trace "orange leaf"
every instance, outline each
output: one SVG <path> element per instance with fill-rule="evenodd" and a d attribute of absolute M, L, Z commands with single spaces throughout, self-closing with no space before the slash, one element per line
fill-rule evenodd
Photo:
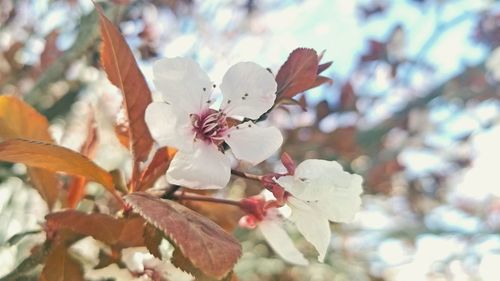
<path fill-rule="evenodd" d="M 30 180 L 35 189 L 39 192 L 42 198 L 46 201 L 50 211 L 58 198 L 60 182 L 58 176 L 53 172 L 38 168 L 32 167 L 28 167 L 28 173 Z"/>
<path fill-rule="evenodd" d="M 125 200 L 131 204 L 132 208 L 149 222 L 158 228 L 179 248 L 182 253 L 192 264 L 206 275 L 220 279 L 228 274 L 232 269 L 241 255 L 241 246 L 238 241 L 209 219 L 173 201 L 159 199 L 149 194 L 141 192 L 136 192 L 126 196 Z"/>
<path fill-rule="evenodd" d="M 59 172 L 86 177 L 88 179 L 100 183 L 110 191 L 113 192 L 114 188 L 112 177 L 111 175 L 86 157 L 72 150 L 46 142 L 35 141 L 20 139 L 13 139 L 0 143 L 0 161 L 4 161 L 16 163 L 22 163 L 28 166 L 45 169 L 50 171 Z"/>
<path fill-rule="evenodd" d="M 144 115 L 146 108 L 152 101 L 152 96 L 145 79 L 136 62 L 132 52 L 120 32 L 104 14 L 103 10 L 99 5 L 95 4 L 96 9 L 99 15 L 100 23 L 100 30 L 102 39 L 102 43 L 100 52 L 101 58 L 101 63 L 110 81 L 121 90 L 124 97 L 124 101 L 130 126 L 129 131 L 131 143 L 131 149 L 135 162 L 146 160 L 153 143 L 151 136 L 145 122 Z"/>
<path fill-rule="evenodd" d="M 39 140 L 48 142 L 52 142 L 52 140 L 48 130 L 49 125 L 47 119 L 30 106 L 14 96 L 0 96 L 0 137 L 4 139 L 8 139 L 21 137 Z"/>
<path fill-rule="evenodd" d="M 44 267 L 40 277 L 41 281 L 67 280 L 82 281 L 84 280 L 83 275 L 83 271 L 80 264 L 71 257 L 68 252 L 66 246 L 62 243 L 61 243 L 54 246 L 51 250 L 46 259 Z"/>
<path fill-rule="evenodd" d="M 60 212 L 53 213 L 46 216 L 47 226 L 52 229 L 63 229 L 87 236 L 91 236 L 95 239 L 110 245 L 120 247 L 135 247 L 144 245 L 143 232 L 145 222 L 141 217 L 121 218 L 116 218 L 112 216 L 98 213 L 87 214 L 73 210 L 68 210 Z"/>
<path fill-rule="evenodd" d="M 67 194 L 67 204 L 69 208 L 75 208 L 80 200 L 84 197 L 85 193 L 85 187 L 88 181 L 83 177 L 73 177 L 69 182 L 67 186 L 68 193 Z M 95 153 L 97 146 L 99 138 L 98 139 L 97 129 L 94 116 L 89 119 L 87 137 L 85 141 L 80 148 L 80 153 L 87 157 L 92 158 Z"/>
<path fill-rule="evenodd" d="M 76 208 L 76 207 L 78 203 L 85 195 L 85 185 L 87 184 L 87 180 L 83 177 L 81 177 L 77 176 L 77 177 L 72 178 L 70 182 L 67 185 L 68 194 L 67 195 L 67 207 L 72 208 Z"/>
<path fill-rule="evenodd" d="M 130 149 L 129 130 L 128 124 L 118 123 L 117 122 L 114 126 L 114 128 L 115 134 L 119 141 L 121 145 L 125 147 L 126 149 Z"/>
<path fill-rule="evenodd" d="M 151 187 L 156 181 L 159 177 L 165 174 L 168 168 L 170 163 L 176 153 L 176 149 L 164 147 L 157 150 L 153 158 L 149 164 L 144 170 L 141 176 L 139 185 L 137 189 L 139 191 L 143 191 Z"/>
<path fill-rule="evenodd" d="M 49 142 L 53 142 L 48 130 L 49 125 L 47 119 L 30 106 L 14 96 L 0 96 L 0 138 L 5 139 L 19 138 L 20 137 Z M 58 198 L 59 190 L 59 180 L 55 173 L 35 168 L 29 168 L 28 172 L 31 182 L 51 209 Z"/>

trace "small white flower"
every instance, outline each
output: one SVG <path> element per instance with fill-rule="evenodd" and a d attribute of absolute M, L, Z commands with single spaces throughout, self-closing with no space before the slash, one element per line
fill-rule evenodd
<path fill-rule="evenodd" d="M 281 217 L 277 215 L 278 209 L 269 209 L 264 219 L 257 223 L 257 227 L 268 243 L 275 252 L 284 260 L 290 263 L 298 265 L 308 265 L 309 263 L 303 255 L 295 246 L 292 240 L 289 236 L 285 230 L 283 226 L 283 221 Z"/>
<path fill-rule="evenodd" d="M 283 227 L 284 222 L 280 206 L 275 199 L 275 198 L 269 191 L 265 190 L 259 195 L 241 200 L 242 208 L 248 213 L 239 220 L 239 226 L 249 229 L 258 229 L 271 247 L 282 259 L 290 263 L 300 265 L 308 265 L 308 261 L 304 257 L 300 251 L 295 247 L 292 240 L 288 235 Z"/>
<path fill-rule="evenodd" d="M 293 176 L 282 176 L 275 181 L 292 195 L 286 198 L 286 204 L 291 208 L 291 214 L 289 218 L 297 227 L 299 231 L 304 237 L 308 241 L 315 247 L 319 254 L 318 259 L 321 263 L 324 260 L 331 237 L 331 233 L 329 225 L 329 221 L 338 222 L 350 222 L 361 206 L 362 179 L 359 175 L 353 174 L 343 171 L 341 165 L 334 161 L 312 159 L 305 161 L 298 165 Z"/>
<path fill-rule="evenodd" d="M 230 176 L 230 160 L 222 151 L 222 145 L 225 141 L 237 159 L 246 161 L 255 165 L 271 156 L 282 144 L 283 139 L 279 129 L 272 127 L 260 127 L 251 122 L 247 122 L 231 127 L 228 123 L 228 117 L 244 117 L 255 120 L 273 106 L 277 86 L 273 76 L 265 69 L 254 63 L 244 62 L 232 66 L 226 73 L 220 86 L 223 96 L 220 109 L 211 108 L 214 100 L 211 96 L 212 91 L 215 86 L 194 60 L 183 58 L 170 58 L 156 62 L 153 69 L 155 85 L 162 94 L 164 102 L 155 102 L 149 105 L 146 111 L 145 119 L 152 136 L 159 145 L 177 148 L 178 152 L 173 159 L 167 172 L 167 179 L 169 183 L 195 188 L 222 188 L 228 183 Z"/>

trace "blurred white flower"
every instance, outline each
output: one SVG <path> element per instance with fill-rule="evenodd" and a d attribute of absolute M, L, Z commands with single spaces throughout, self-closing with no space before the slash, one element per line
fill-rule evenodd
<path fill-rule="evenodd" d="M 494 50 L 493 50 L 486 62 L 486 67 L 491 76 L 496 80 L 494 81 L 500 81 L 500 47 L 498 47 Z"/>
<path fill-rule="evenodd" d="M 220 108 L 214 109 L 213 104 L 215 100 L 211 95 L 214 86 L 206 74 L 194 60 L 183 58 L 173 58 L 157 61 L 153 68 L 155 83 L 165 102 L 154 102 L 147 107 L 145 119 L 152 136 L 160 146 L 169 146 L 179 149 L 167 172 L 167 182 L 194 188 L 222 188 L 228 183 L 230 176 L 230 160 L 222 151 L 222 143 L 228 144 L 237 159 L 247 161 L 255 165 L 272 155 L 282 144 L 283 139 L 279 129 L 272 127 L 260 127 L 251 122 L 247 122 L 234 126 L 230 126 L 228 117 L 245 117 L 251 119 L 257 119 L 273 105 L 277 86 L 273 76 L 265 69 L 254 63 L 248 62 L 239 63 L 231 67 L 224 76 L 220 87 L 223 94 L 223 99 Z"/>
<path fill-rule="evenodd" d="M 167 280 L 190 281 L 194 279 L 191 275 L 174 266 L 171 262 L 159 259 L 150 254 L 145 247 L 136 247 L 134 248 L 129 248 L 122 250 L 122 260 L 129 270 L 139 277 L 137 280 L 142 277 L 154 277 L 153 280 Z"/>
<path fill-rule="evenodd" d="M 361 176 L 343 171 L 341 165 L 334 161 L 330 161 L 314 159 L 310 159 L 305 161 L 298 165 L 293 176 L 283 176 L 276 179 L 276 182 L 292 195 L 286 198 L 286 203 L 291 209 L 291 214 L 289 218 L 297 227 L 299 231 L 304 237 L 308 241 L 315 247 L 319 254 L 318 260 L 323 263 L 331 237 L 331 233 L 329 225 L 329 221 L 343 223 L 352 221 L 356 212 L 360 209 L 362 188 L 362 180 Z"/>

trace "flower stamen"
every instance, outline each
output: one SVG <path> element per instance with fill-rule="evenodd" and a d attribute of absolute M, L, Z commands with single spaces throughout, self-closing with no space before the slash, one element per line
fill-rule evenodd
<path fill-rule="evenodd" d="M 193 127 L 193 131 L 195 132 L 196 138 L 208 143 L 213 143 L 218 146 L 222 143 L 225 134 L 229 127 L 227 123 L 226 116 L 222 112 L 209 109 L 207 111 L 199 115 L 195 114 L 191 114 L 191 118 Z"/>

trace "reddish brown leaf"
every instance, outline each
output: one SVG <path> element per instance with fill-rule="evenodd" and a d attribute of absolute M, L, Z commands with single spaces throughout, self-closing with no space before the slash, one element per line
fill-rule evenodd
<path fill-rule="evenodd" d="M 144 170 L 141 175 L 140 181 L 137 190 L 139 191 L 143 191 L 153 186 L 153 185 L 159 177 L 165 174 L 168 168 L 170 163 L 176 153 L 176 149 L 164 147 L 157 150 L 153 158 L 149 164 Z"/>
<path fill-rule="evenodd" d="M 332 65 L 333 61 L 328 61 L 330 62 L 323 63 L 319 65 L 318 64 L 318 69 L 317 73 L 318 75 L 320 74 L 327 69 Z"/>
<path fill-rule="evenodd" d="M 9 139 L 21 137 L 49 142 L 53 142 L 48 130 L 49 125 L 47 119 L 30 106 L 14 96 L 0 96 L 0 138 L 5 139 Z M 31 182 L 51 209 L 58 198 L 60 184 L 56 174 L 42 169 L 34 168 L 28 168 L 28 174 Z"/>
<path fill-rule="evenodd" d="M 102 43 L 100 52 L 101 58 L 101 63 L 110 81 L 122 91 L 123 96 L 128 119 L 130 126 L 129 131 L 131 143 L 131 149 L 135 162 L 146 160 L 153 143 L 151 136 L 145 122 L 144 115 L 146 108 L 152 101 L 152 96 L 145 79 L 136 62 L 132 52 L 120 32 L 104 14 L 103 9 L 95 3 L 96 9 L 99 14 Z"/>
<path fill-rule="evenodd" d="M 330 133 L 325 144 L 332 148 L 337 153 L 344 158 L 351 161 L 360 156 L 362 152 L 362 149 L 359 144 L 357 138 L 358 128 L 354 126 L 349 126 L 347 127 L 341 127 Z"/>
<path fill-rule="evenodd" d="M 199 214 L 173 201 L 159 199 L 149 194 L 141 192 L 136 192 L 126 196 L 125 200 L 132 205 L 133 209 L 143 216 L 146 220 L 161 230 L 180 250 L 185 257 L 187 257 L 192 264 L 206 275 L 220 279 L 225 276 L 231 271 L 241 254 L 241 247 L 237 240 L 226 232 L 215 223 Z"/>
<path fill-rule="evenodd" d="M 340 108 L 343 110 L 352 110 L 356 108 L 356 104 L 357 98 L 352 85 L 348 80 L 342 87 L 341 89 L 340 102 Z"/>
<path fill-rule="evenodd" d="M 311 89 L 319 86 L 326 83 L 330 85 L 333 84 L 333 80 L 331 78 L 324 76 L 317 76 L 316 80 L 315 81 L 311 86 L 309 89 Z"/>
<path fill-rule="evenodd" d="M 11 139 L 0 144 L 0 161 L 4 161 L 16 163 L 22 163 L 28 166 L 45 169 L 50 171 L 59 172 L 63 172 L 72 175 L 82 176 L 90 180 L 100 183 L 110 191 L 114 191 L 112 176 L 107 172 L 86 157 L 76 152 L 66 148 L 45 142 L 20 139 Z"/>
<path fill-rule="evenodd" d="M 375 165 L 367 172 L 366 177 L 367 184 L 373 192 L 380 193 L 388 194 L 392 191 L 393 183 L 393 175 L 405 169 L 405 167 L 399 163 L 398 159 L 391 159 L 381 163 L 380 162 Z"/>
<path fill-rule="evenodd" d="M 40 69 L 38 70 L 42 71 L 45 69 L 54 61 L 60 56 L 61 52 L 57 47 L 56 42 L 59 35 L 59 31 L 57 30 L 53 30 L 47 35 L 44 49 L 40 56 Z"/>
<path fill-rule="evenodd" d="M 238 280 L 233 278 L 234 274 L 232 272 L 228 274 L 222 279 L 215 278 L 208 276 L 195 267 L 181 252 L 178 248 L 175 248 L 172 254 L 171 262 L 177 267 L 186 272 L 190 273 L 194 277 L 196 281 L 225 281 Z"/>
<path fill-rule="evenodd" d="M 369 47 L 368 48 L 368 52 L 361 56 L 360 61 L 363 63 L 384 59 L 386 56 L 387 49 L 386 43 L 374 40 L 369 40 L 368 43 Z"/>
<path fill-rule="evenodd" d="M 328 116 L 331 112 L 329 104 L 327 101 L 328 100 L 323 100 L 317 104 L 315 112 L 316 112 L 316 122 L 319 124 L 320 121 L 324 118 Z"/>
<path fill-rule="evenodd" d="M 69 230 L 76 233 L 87 236 L 91 236 L 95 239 L 116 247 L 135 247 L 144 245 L 143 232 L 145 222 L 142 218 L 137 216 L 129 218 L 116 218 L 109 215 L 97 213 L 88 214 L 72 210 L 67 210 L 61 212 L 53 213 L 46 216 L 47 225 L 51 229 L 59 230 L 57 229 Z"/>
<path fill-rule="evenodd" d="M 80 264 L 76 261 L 70 256 L 66 247 L 63 243 L 54 246 L 51 250 L 46 259 L 44 267 L 40 277 L 40 281 L 61 281 L 70 280 L 75 281 L 84 280 L 83 275 L 83 271 Z"/>
<path fill-rule="evenodd" d="M 110 254 L 106 251 L 102 250 L 99 251 L 99 262 L 95 267 L 94 265 L 94 269 L 101 269 L 116 263 L 119 267 L 123 268 L 127 266 L 121 261 L 121 250 L 116 250 L 112 248 Z"/>
<path fill-rule="evenodd" d="M 144 231 L 143 235 L 146 246 L 149 252 L 154 256 L 161 259 L 161 254 L 159 249 L 163 236 L 162 232 L 147 222 L 145 228 L 144 226 Z"/>
<path fill-rule="evenodd" d="M 205 216 L 215 222 L 225 230 L 230 233 L 234 231 L 238 225 L 238 221 L 244 214 L 240 209 L 240 208 L 235 206 L 222 204 L 198 201 L 191 201 L 187 200 L 182 202 L 182 204 L 199 213 Z"/>
<path fill-rule="evenodd" d="M 285 63 L 281 67 L 276 76 L 276 81 L 278 85 L 277 92 L 280 98 L 290 98 L 310 88 L 315 83 L 317 75 L 319 59 L 317 53 L 312 49 L 302 48 L 298 48 L 291 53 Z"/>
<path fill-rule="evenodd" d="M 283 105 L 293 105 L 300 106 L 301 108 L 304 112 L 307 111 L 307 104 L 299 99 L 299 100 L 294 99 L 290 98 L 280 98 L 275 104 L 276 107 Z M 289 112 L 288 109 L 287 112 Z M 303 97 L 302 95 L 301 97 Z"/>

